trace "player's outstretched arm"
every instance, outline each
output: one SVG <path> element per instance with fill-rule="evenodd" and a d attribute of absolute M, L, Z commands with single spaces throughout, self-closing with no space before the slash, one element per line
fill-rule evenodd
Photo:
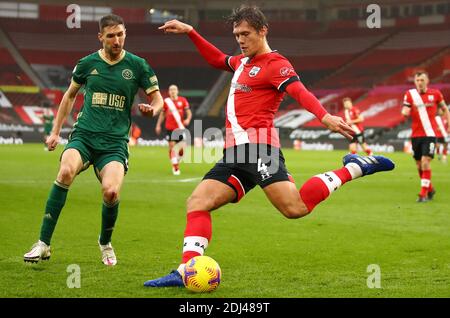
<path fill-rule="evenodd" d="M 160 113 L 163 107 L 164 102 L 159 90 L 155 90 L 147 95 L 150 101 L 150 104 L 143 104 L 145 103 L 138 104 L 139 110 L 144 113 L 150 115 L 151 117 L 155 116 Z"/>
<path fill-rule="evenodd" d="M 53 151 L 56 147 L 58 145 L 60 132 L 61 132 L 62 126 L 67 117 L 70 113 L 73 107 L 74 102 L 77 94 L 81 86 L 77 84 L 72 81 L 69 87 L 65 93 L 63 97 L 59 106 L 58 110 L 51 133 L 49 137 L 47 138 L 46 143 L 49 151 Z"/>
<path fill-rule="evenodd" d="M 158 119 L 155 129 L 156 134 L 159 135 L 160 135 L 162 126 L 162 124 L 165 118 L 165 114 L 164 111 L 161 111 L 159 116 Z"/>
<path fill-rule="evenodd" d="M 298 102 L 302 106 L 307 110 L 312 113 L 330 130 L 334 132 L 338 132 L 350 140 L 354 137 L 351 136 L 356 133 L 353 130 L 341 117 L 330 115 L 325 109 L 314 95 L 306 89 L 302 83 L 298 81 L 294 81 L 286 87 L 286 92 Z"/>
<path fill-rule="evenodd" d="M 220 50 L 201 36 L 192 26 L 184 23 L 177 20 L 170 20 L 163 25 L 158 28 L 164 31 L 164 33 L 173 34 L 187 34 L 196 47 L 199 52 L 209 65 L 216 68 L 228 71 L 230 71 L 226 61 L 227 55 Z"/>

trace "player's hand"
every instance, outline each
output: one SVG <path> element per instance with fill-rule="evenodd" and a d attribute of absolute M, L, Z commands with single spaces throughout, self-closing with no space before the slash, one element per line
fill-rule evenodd
<path fill-rule="evenodd" d="M 57 146 L 59 142 L 59 138 L 60 138 L 58 134 L 56 134 L 52 133 L 46 140 L 46 144 L 49 151 L 54 151 Z"/>
<path fill-rule="evenodd" d="M 160 126 L 156 126 L 155 131 L 157 135 L 160 135 L 161 131 L 161 127 Z"/>
<path fill-rule="evenodd" d="M 330 130 L 334 132 L 338 132 L 339 133 L 345 137 L 350 140 L 352 140 L 355 133 L 355 132 L 341 117 L 335 116 L 328 114 L 326 114 L 322 119 L 322 123 Z"/>
<path fill-rule="evenodd" d="M 180 34 L 189 33 L 193 28 L 192 26 L 177 20 L 171 20 L 166 22 L 161 26 L 157 29 L 163 30 L 165 34 L 166 33 L 173 34 Z"/>
<path fill-rule="evenodd" d="M 142 113 L 147 115 L 151 117 L 153 117 L 155 114 L 155 110 L 154 106 L 149 104 L 145 104 L 141 103 L 142 104 L 138 104 L 139 109 Z"/>
<path fill-rule="evenodd" d="M 184 119 L 183 124 L 185 127 L 189 126 L 190 122 L 191 121 L 185 120 Z"/>

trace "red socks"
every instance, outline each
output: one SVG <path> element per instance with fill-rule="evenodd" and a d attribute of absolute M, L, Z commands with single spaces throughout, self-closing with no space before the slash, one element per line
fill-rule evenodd
<path fill-rule="evenodd" d="M 184 239 L 182 261 L 183 265 L 185 263 L 193 257 L 197 256 L 202 255 L 207 247 L 212 235 L 212 231 L 211 216 L 209 211 L 192 211 L 187 214 L 187 223 L 184 235 Z"/>
<path fill-rule="evenodd" d="M 179 169 L 179 165 L 177 156 L 175 152 L 175 151 L 172 150 L 174 149 L 170 150 L 169 151 L 169 157 L 172 165 L 175 170 L 177 170 Z"/>
<path fill-rule="evenodd" d="M 423 170 L 421 174 L 421 190 L 419 195 L 422 197 L 428 196 L 427 195 L 430 190 L 432 190 L 431 179 L 431 170 Z"/>
<path fill-rule="evenodd" d="M 301 187 L 300 191 L 300 195 L 303 201 L 307 207 L 309 212 L 313 210 L 315 206 L 327 198 L 333 191 L 337 190 L 340 186 L 349 181 L 355 178 L 360 176 L 357 172 L 352 174 L 350 169 L 358 169 L 353 166 L 347 168 L 348 164 L 347 166 L 337 170 L 317 175 L 311 178 Z"/>

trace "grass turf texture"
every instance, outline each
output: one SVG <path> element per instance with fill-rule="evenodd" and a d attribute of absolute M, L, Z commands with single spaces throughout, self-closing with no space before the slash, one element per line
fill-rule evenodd
<path fill-rule="evenodd" d="M 166 148 L 131 148 L 130 170 L 122 190 L 120 210 L 113 241 L 119 264 L 111 269 L 101 264 L 97 240 L 100 228 L 102 199 L 99 184 L 91 168 L 79 175 L 71 187 L 52 242 L 51 260 L 32 265 L 23 263 L 22 256 L 37 239 L 47 195 L 58 169 L 58 160 L 62 147 L 53 152 L 44 152 L 41 145 L 0 146 L 0 239 L 2 243 L 0 257 L 0 297 L 279 297 L 448 297 L 450 280 L 450 185 L 448 179 L 450 167 L 435 160 L 433 164 L 433 182 L 437 190 L 434 201 L 424 204 L 415 203 L 419 187 L 419 181 L 412 157 L 402 153 L 388 154 L 397 164 L 395 171 L 366 177 L 347 184 L 316 208 L 310 216 L 296 220 L 288 220 L 275 210 L 257 186 L 238 204 L 230 204 L 213 213 L 213 238 L 206 254 L 217 260 L 223 270 L 222 285 L 212 294 L 194 294 L 183 288 L 152 289 L 143 287 L 143 282 L 166 274 L 179 264 L 185 221 L 185 200 L 212 164 L 181 164 L 182 176 L 172 176 Z M 287 164 L 299 187 L 312 175 L 340 167 L 344 152 L 300 152 L 284 150 Z M 381 269 L 381 289 L 369 289 L 366 285 L 368 264 L 378 264 Z M 69 264 L 78 264 L 81 269 L 81 288 L 69 289 L 65 283 L 70 274 L 66 271 Z"/>

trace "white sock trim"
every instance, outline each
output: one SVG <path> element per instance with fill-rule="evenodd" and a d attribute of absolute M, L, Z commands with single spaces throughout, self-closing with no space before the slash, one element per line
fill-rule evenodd
<path fill-rule="evenodd" d="M 317 175 L 315 176 L 321 179 L 327 187 L 329 191 L 330 194 L 335 191 L 342 185 L 342 181 L 341 180 L 334 172 L 330 171 L 325 173 Z"/>
<path fill-rule="evenodd" d="M 357 164 L 352 162 L 349 163 L 344 166 L 346 167 L 352 177 L 352 179 L 358 178 L 362 176 L 362 171 L 361 167 Z"/>
<path fill-rule="evenodd" d="M 424 187 L 429 188 L 431 181 L 428 179 L 421 179 L 421 187 Z"/>
<path fill-rule="evenodd" d="M 199 253 L 201 255 L 203 255 L 208 245 L 208 239 L 204 237 L 196 236 L 188 236 L 184 238 L 183 251 L 183 253 L 187 251 L 191 251 Z"/>

